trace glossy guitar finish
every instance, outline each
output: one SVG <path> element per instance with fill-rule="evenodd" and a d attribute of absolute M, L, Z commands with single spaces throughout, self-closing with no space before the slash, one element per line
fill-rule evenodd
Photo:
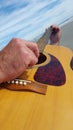
<path fill-rule="evenodd" d="M 60 86 L 64 84 L 66 81 L 66 76 L 63 68 L 61 64 L 57 58 L 52 55 L 48 54 L 49 57 L 50 55 L 50 62 L 45 65 L 38 68 L 34 76 L 35 81 L 40 82 L 44 84 L 56 86 Z"/>
<path fill-rule="evenodd" d="M 46 78 L 43 77 L 48 77 L 47 86 L 47 91 L 46 95 L 42 95 L 37 93 L 25 91 L 22 92 L 18 91 L 12 91 L 5 89 L 0 89 L 0 126 L 1 130 L 73 130 L 73 71 L 70 66 L 70 63 L 73 55 L 71 50 L 67 48 L 64 47 L 47 45 L 44 51 L 44 55 L 46 52 L 46 56 L 47 58 L 45 62 L 37 65 L 32 68 L 30 68 L 23 74 L 18 78 L 39 82 L 38 83 L 43 81 L 42 79 L 44 78 L 44 84 L 46 83 L 45 80 Z M 44 68 L 43 73 L 41 70 L 44 66 L 48 66 L 49 71 Z M 58 85 L 53 83 L 53 81 L 57 81 L 55 80 L 59 79 Z M 50 72 L 52 78 L 51 80 L 50 75 L 47 76 L 46 71 Z M 59 64 L 60 71 L 59 72 L 59 68 L 57 72 L 57 68 Z M 52 63 L 54 63 L 52 67 L 53 68 L 50 68 Z M 56 74 L 58 76 L 55 78 Z M 42 73 L 42 77 L 41 78 L 41 73 Z M 38 77 L 37 75 L 39 75 L 39 79 Z M 50 77 L 50 82 L 49 80 Z"/>

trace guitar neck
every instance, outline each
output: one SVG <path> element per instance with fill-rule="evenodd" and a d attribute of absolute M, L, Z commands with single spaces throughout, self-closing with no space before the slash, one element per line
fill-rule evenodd
<path fill-rule="evenodd" d="M 41 38 L 37 41 L 38 48 L 39 48 L 41 54 L 43 52 L 45 47 L 48 43 L 48 42 L 51 32 L 49 27 L 48 30 L 47 28 L 44 34 L 43 34 Z"/>

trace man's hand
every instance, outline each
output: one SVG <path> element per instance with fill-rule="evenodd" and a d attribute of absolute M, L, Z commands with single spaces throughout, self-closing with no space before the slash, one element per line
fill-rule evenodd
<path fill-rule="evenodd" d="M 25 71 L 25 69 L 34 65 L 38 62 L 39 52 L 39 48 L 38 50 L 37 44 L 27 41 L 21 39 L 15 38 L 16 39 L 12 39 L 9 43 L 0 53 L 0 82 L 3 82 L 11 80 L 17 77 Z"/>

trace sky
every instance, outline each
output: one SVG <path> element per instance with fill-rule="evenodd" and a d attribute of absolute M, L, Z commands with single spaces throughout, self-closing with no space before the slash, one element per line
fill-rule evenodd
<path fill-rule="evenodd" d="M 32 41 L 38 37 L 40 35 L 44 33 L 45 29 L 46 28 L 53 24 L 58 24 L 56 25 L 62 26 L 68 22 L 71 21 L 73 21 L 73 0 L 0 0 L 0 49 L 1 49 L 8 44 L 8 43 L 11 39 L 16 37 L 21 38 Z"/>

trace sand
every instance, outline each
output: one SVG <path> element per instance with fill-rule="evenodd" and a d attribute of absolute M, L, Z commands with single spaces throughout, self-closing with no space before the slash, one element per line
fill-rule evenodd
<path fill-rule="evenodd" d="M 61 27 L 62 31 L 62 34 L 60 44 L 64 46 L 68 47 L 73 50 L 73 21 L 70 22 Z"/>

